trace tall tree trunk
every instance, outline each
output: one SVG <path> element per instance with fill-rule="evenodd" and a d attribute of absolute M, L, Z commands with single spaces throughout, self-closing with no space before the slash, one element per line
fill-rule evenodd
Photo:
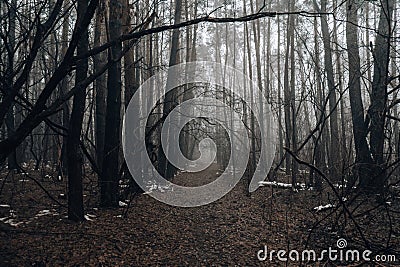
<path fill-rule="evenodd" d="M 168 179 L 172 178 L 176 171 L 176 168 L 168 161 L 164 152 L 160 148 L 159 155 L 159 169 L 160 173 L 164 176 L 164 178 Z M 171 43 L 171 49 L 169 62 L 169 66 L 171 67 L 179 63 L 179 37 L 180 33 L 179 29 L 175 29 L 172 34 Z M 165 97 L 164 102 L 163 112 L 164 116 L 170 113 L 178 104 L 178 96 L 176 90 L 169 92 Z M 176 24 L 180 23 L 181 19 L 182 7 L 182 0 L 175 0 L 175 18 L 174 23 Z M 168 85 L 174 77 L 167 77 L 167 89 Z"/>
<path fill-rule="evenodd" d="M 323 39 L 324 49 L 324 61 L 326 74 L 327 74 L 329 105 L 330 117 L 329 115 L 330 131 L 329 160 L 330 166 L 330 177 L 335 180 L 338 180 L 340 161 L 339 154 L 340 156 L 339 136 L 338 125 L 337 110 L 336 106 L 337 104 L 336 89 L 334 79 L 334 73 L 333 69 L 332 56 L 331 41 L 328 23 L 326 14 L 321 17 L 321 27 Z M 321 0 L 321 12 L 327 12 L 327 0 Z"/>
<path fill-rule="evenodd" d="M 290 44 L 290 37 L 291 39 L 290 30 L 290 15 L 287 20 L 286 41 L 285 59 L 284 66 L 284 106 L 285 128 L 285 145 L 287 148 L 291 148 L 291 137 L 292 130 L 291 119 L 290 99 L 289 76 L 289 66 Z M 285 172 L 288 176 L 290 174 L 291 164 L 291 159 L 289 153 L 285 152 Z"/>
<path fill-rule="evenodd" d="M 80 140 L 84 114 L 85 108 L 86 90 L 83 89 L 76 92 L 74 96 L 70 121 L 69 126 L 67 143 L 68 171 L 68 219 L 75 221 L 83 221 L 84 219 L 82 171 L 83 165 L 83 155 L 80 146 Z M 77 84 L 86 79 L 88 68 L 88 59 L 83 59 L 77 66 L 75 84 Z M 79 56 L 88 52 L 88 31 L 86 30 L 79 42 L 77 49 L 77 55 Z M 79 24 L 87 9 L 87 1 L 83 0 L 79 0 L 77 7 L 77 20 Z"/>
<path fill-rule="evenodd" d="M 323 92 L 321 72 L 320 59 L 320 49 L 318 39 L 318 22 L 317 18 L 314 18 L 314 59 L 315 69 L 316 91 L 316 118 L 325 119 L 325 110 Z M 325 128 L 320 127 L 321 134 L 319 139 L 317 136 L 315 139 L 315 148 L 314 157 L 316 166 L 321 170 L 324 170 L 326 165 L 325 152 L 325 139 L 326 141 Z M 317 175 L 314 180 L 317 189 L 321 189 L 322 185 L 322 177 Z"/>
<path fill-rule="evenodd" d="M 186 27 L 186 62 L 196 61 L 196 49 L 197 29 L 197 25 L 193 25 L 193 31 L 191 31 L 191 27 Z M 183 153 L 187 158 L 191 159 L 193 155 L 192 155 L 191 151 L 192 151 L 191 147 L 194 142 L 194 140 L 192 136 L 189 132 L 192 128 L 191 124 L 187 124 L 183 129 L 182 136 L 181 148 Z M 189 84 L 185 84 L 185 89 L 183 95 L 183 102 L 184 102 L 194 97 L 193 87 Z M 186 20 L 190 20 L 189 11 L 189 0 L 185 0 L 185 6 Z M 193 13 L 193 17 L 196 17 L 197 11 L 198 2 L 199 1 L 195 0 Z M 194 70 L 189 70 L 189 74 Z"/>
<path fill-rule="evenodd" d="M 60 152 L 59 159 L 61 167 L 59 175 L 62 178 L 68 175 L 68 165 L 67 163 L 68 159 L 66 149 L 67 141 L 68 137 L 66 136 L 62 138 L 61 153 Z M 65 16 L 63 21 L 61 41 L 62 41 L 61 52 L 61 59 L 67 51 L 68 47 L 68 40 L 69 24 L 70 20 L 69 16 Z M 62 115 L 61 121 L 62 125 L 65 129 L 69 129 L 70 109 L 68 100 L 62 106 Z M 68 92 L 68 79 L 64 78 L 60 83 L 58 88 L 60 96 Z M 65 12 L 69 6 L 69 1 L 66 1 L 63 8 Z"/>
<path fill-rule="evenodd" d="M 107 87 L 106 74 L 103 74 L 96 79 L 95 84 L 95 101 L 96 105 L 95 112 L 95 134 L 96 156 L 97 166 L 100 170 L 102 169 L 104 152 L 105 132 L 106 106 L 106 99 Z M 96 18 L 94 30 L 94 47 L 98 46 L 106 40 L 102 36 L 106 30 L 105 23 L 107 0 L 100 0 L 98 8 L 96 12 Z M 101 67 L 106 61 L 106 52 L 97 54 L 94 58 L 94 72 L 101 68 Z"/>
<path fill-rule="evenodd" d="M 105 137 L 104 152 L 102 172 L 100 184 L 101 188 L 101 192 L 100 199 L 102 207 L 118 207 L 118 189 L 119 173 L 120 139 L 121 115 L 121 92 L 122 88 L 121 73 L 121 61 L 119 60 L 111 64 L 108 70 L 107 87 L 107 97 L 106 118 Z M 122 17 L 124 6 L 121 0 L 110 0 L 109 7 L 110 12 L 109 19 L 109 32 L 110 40 L 115 40 L 121 35 L 122 29 Z M 122 50 L 122 44 L 119 41 L 110 48 L 108 56 L 109 60 L 116 60 Z"/>
<path fill-rule="evenodd" d="M 377 36 L 376 34 L 375 45 L 373 54 L 374 58 L 374 69 L 372 85 L 371 104 L 368 113 L 370 120 L 370 143 L 371 153 L 373 157 L 374 163 L 378 165 L 378 171 L 376 179 L 372 182 L 375 189 L 380 189 L 384 186 L 386 174 L 385 173 L 383 163 L 384 165 L 384 131 L 387 100 L 387 93 L 390 53 L 390 49 L 392 17 L 394 6 L 394 0 L 386 0 L 381 2 L 382 4 Z"/>
<path fill-rule="evenodd" d="M 278 100 L 278 128 L 279 134 L 278 132 L 279 138 L 279 159 L 283 159 L 284 155 L 283 147 L 282 118 L 282 90 L 281 69 L 281 54 L 280 56 L 281 50 L 281 25 L 280 18 L 278 15 L 277 19 L 278 35 L 277 56 L 277 80 Z"/>
<path fill-rule="evenodd" d="M 353 125 L 353 131 L 356 154 L 356 172 L 361 184 L 365 184 L 369 176 L 369 169 L 368 165 L 372 163 L 372 160 L 366 139 L 367 135 L 367 130 L 364 118 L 364 109 L 361 92 L 361 74 L 359 50 L 358 37 L 358 19 L 357 10 L 355 6 L 355 0 L 349 0 L 347 3 L 347 21 L 346 26 L 347 46 L 349 66 L 349 88 L 350 102 Z"/>
<path fill-rule="evenodd" d="M 14 64 L 16 37 L 16 20 L 17 2 L 16 0 L 12 0 L 10 4 L 9 20 L 8 39 L 8 51 L 7 66 L 5 78 L 5 82 L 6 92 L 11 92 L 13 83 L 14 75 Z M 5 121 L 7 130 L 7 137 L 14 135 L 15 121 L 15 116 L 14 112 L 15 108 L 13 103 L 10 107 L 7 113 Z M 18 170 L 17 154 L 15 148 L 8 156 L 8 168 L 11 170 Z"/>
<path fill-rule="evenodd" d="M 340 149 L 341 153 L 340 157 L 341 165 L 341 169 L 344 170 L 348 164 L 348 162 L 346 162 L 347 154 L 346 130 L 346 126 L 345 103 L 346 100 L 344 96 L 343 79 L 343 74 L 342 69 L 343 69 L 341 57 L 339 47 L 338 35 L 337 20 L 334 20 L 334 29 L 333 29 L 335 49 L 336 67 L 337 77 L 340 95 L 341 95 L 340 104 L 340 119 L 341 127 L 340 136 L 341 134 L 340 143 Z M 338 8 L 337 4 L 337 0 L 333 0 L 334 9 Z"/>
<path fill-rule="evenodd" d="M 296 75 L 295 69 L 296 71 L 295 64 L 295 17 L 290 15 L 290 60 L 291 64 L 290 68 L 291 72 L 290 77 L 290 101 L 292 130 L 291 134 L 291 138 L 292 146 L 291 148 L 294 153 L 297 153 L 297 129 L 296 114 L 297 110 L 296 105 L 296 92 L 295 88 L 296 80 L 295 73 Z M 298 164 L 296 160 L 292 158 L 292 187 L 295 188 L 297 187 L 297 180 Z M 295 8 L 295 1 L 291 0 L 290 11 L 294 12 Z"/>

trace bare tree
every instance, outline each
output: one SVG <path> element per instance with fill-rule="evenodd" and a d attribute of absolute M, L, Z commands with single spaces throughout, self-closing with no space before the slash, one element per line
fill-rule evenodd
<path fill-rule="evenodd" d="M 69 124 L 67 144 L 68 172 L 68 218 L 74 221 L 84 221 L 83 196 L 83 176 L 82 169 L 84 165 L 83 162 L 83 155 L 80 148 L 81 134 L 85 109 L 86 92 L 86 88 L 83 88 L 74 94 L 71 116 Z M 86 79 L 88 68 L 88 58 L 81 60 L 81 61 L 76 70 L 76 76 L 75 83 L 78 84 Z M 77 46 L 77 56 L 85 54 L 88 50 L 88 32 L 86 28 Z M 80 23 L 87 10 L 87 1 L 83 0 L 79 0 L 77 7 L 77 22 Z"/>
<path fill-rule="evenodd" d="M 118 188 L 120 161 L 119 162 L 120 152 L 120 140 L 121 118 L 121 94 L 122 90 L 121 69 L 121 63 L 118 58 L 122 51 L 122 43 L 117 41 L 109 50 L 108 59 L 113 62 L 108 69 L 107 84 L 107 101 L 105 127 L 105 138 L 104 151 L 101 181 L 100 180 L 101 192 L 100 198 L 102 207 L 118 207 Z M 126 8 L 121 0 L 110 0 L 109 7 L 109 36 L 110 40 L 116 40 L 122 35 L 122 19 L 123 9 Z"/>

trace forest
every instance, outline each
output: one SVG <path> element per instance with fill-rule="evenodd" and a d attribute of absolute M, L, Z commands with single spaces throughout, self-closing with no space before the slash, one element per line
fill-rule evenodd
<path fill-rule="evenodd" d="M 400 2 L 393 0 L 85 0 L 0 0 L 0 266 L 400 266 Z"/>

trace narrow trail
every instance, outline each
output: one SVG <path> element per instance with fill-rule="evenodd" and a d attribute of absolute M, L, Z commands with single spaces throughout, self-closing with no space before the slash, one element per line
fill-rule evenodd
<path fill-rule="evenodd" d="M 229 194 L 214 203 L 196 208 L 181 208 L 171 207 L 151 199 L 147 196 L 142 196 L 138 199 L 130 213 L 137 214 L 138 221 L 135 239 L 150 242 L 151 249 L 141 243 L 133 245 L 138 253 L 136 257 L 144 262 L 148 261 L 155 264 L 190 265 L 231 265 L 235 263 L 242 266 L 253 266 L 259 263 L 255 254 L 266 244 L 270 245 L 272 235 L 268 229 L 284 226 L 284 222 L 278 222 L 277 217 L 272 220 L 270 225 L 267 190 L 263 188 L 252 195 L 248 197 L 246 183 L 243 178 Z M 194 174 L 190 173 L 183 173 L 174 178 L 174 183 L 186 186 L 199 186 L 210 182 L 217 178 L 219 172 L 215 165 L 202 172 Z M 146 230 L 152 229 L 152 234 L 148 235 Z M 154 256 L 149 258 L 149 253 Z"/>

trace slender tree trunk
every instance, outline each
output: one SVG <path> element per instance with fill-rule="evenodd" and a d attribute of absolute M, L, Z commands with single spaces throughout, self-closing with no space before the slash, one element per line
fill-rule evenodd
<path fill-rule="evenodd" d="M 278 35 L 277 57 L 277 76 L 278 104 L 278 121 L 279 149 L 279 159 L 283 159 L 284 154 L 283 147 L 282 118 L 282 90 L 281 69 L 281 54 L 280 56 L 281 50 L 281 25 L 280 18 L 279 16 L 277 17 Z"/>
<path fill-rule="evenodd" d="M 102 207 L 118 207 L 118 192 L 120 144 L 121 112 L 121 92 L 122 88 L 121 73 L 121 61 L 117 61 L 112 63 L 108 70 L 107 85 L 107 97 L 105 137 L 104 152 L 102 174 L 100 185 L 101 187 L 101 192 L 100 199 Z M 122 0 L 110 0 L 109 27 L 109 32 L 110 40 L 115 40 L 121 35 L 122 29 L 122 17 L 124 6 Z M 122 44 L 118 42 L 111 47 L 108 56 L 109 60 L 115 60 L 122 51 Z"/>
<path fill-rule="evenodd" d="M 9 21 L 9 28 L 8 45 L 9 49 L 8 53 L 6 74 L 5 77 L 5 84 L 7 92 L 11 92 L 13 83 L 14 75 L 14 64 L 16 37 L 16 20 L 17 2 L 16 0 L 12 0 L 10 4 Z M 7 113 L 5 121 L 7 130 L 7 136 L 11 136 L 14 134 L 15 126 L 15 116 L 14 112 L 15 108 L 13 103 L 10 107 Z M 8 168 L 11 170 L 17 170 L 18 168 L 17 156 L 16 149 L 12 149 L 14 150 L 9 154 L 8 159 Z"/>
<path fill-rule="evenodd" d="M 291 39 L 290 30 L 290 17 L 288 17 L 287 21 L 286 48 L 285 52 L 284 75 L 284 105 L 285 127 L 285 145 L 287 148 L 291 148 L 291 135 L 292 131 L 291 118 L 290 99 L 289 76 L 289 66 L 290 44 L 290 37 Z M 290 155 L 286 152 L 285 155 L 285 171 L 288 176 L 290 174 L 291 164 L 291 159 Z"/>
<path fill-rule="evenodd" d="M 61 169 L 61 177 L 68 175 L 68 164 L 67 150 L 66 146 L 68 137 L 62 137 L 62 143 L 60 159 Z M 61 38 L 62 42 L 61 53 L 61 57 L 63 57 L 67 51 L 68 47 L 68 40 L 69 22 L 70 20 L 69 16 L 65 16 L 64 18 L 62 30 L 62 36 Z M 62 124 L 64 128 L 69 129 L 70 109 L 68 100 L 62 106 Z M 68 79 L 64 78 L 60 83 L 59 88 L 59 94 L 61 95 L 65 94 L 68 90 Z M 66 11 L 68 7 L 69 1 L 66 1 L 63 8 Z"/>
<path fill-rule="evenodd" d="M 320 118 L 325 119 L 325 113 L 323 92 L 321 72 L 320 61 L 320 49 L 318 39 L 318 22 L 317 18 L 314 18 L 314 54 L 315 52 L 314 60 L 315 68 L 316 90 L 316 118 Z M 320 170 L 324 170 L 326 165 L 325 154 L 325 142 L 326 138 L 324 128 L 320 128 L 321 134 L 321 138 L 315 138 L 315 149 L 314 156 L 316 165 Z M 322 185 L 322 178 L 317 175 L 314 180 L 315 180 L 315 185 L 317 189 L 321 189 Z"/>
<path fill-rule="evenodd" d="M 69 125 L 70 125 L 68 133 L 67 146 L 68 168 L 68 219 L 75 221 L 83 221 L 84 219 L 82 171 L 83 165 L 83 155 L 80 146 L 80 140 L 85 108 L 86 89 L 79 90 L 74 96 L 72 111 Z M 84 59 L 77 65 L 75 85 L 86 79 L 88 68 L 88 60 Z M 86 30 L 79 42 L 77 49 L 77 55 L 79 56 L 85 54 L 88 50 L 88 32 Z M 83 0 L 79 0 L 77 8 L 77 20 L 79 24 L 87 9 L 87 1 Z"/>
<path fill-rule="evenodd" d="M 328 25 L 327 16 L 323 15 L 321 18 L 321 26 L 323 39 L 324 49 L 324 61 L 326 74 L 327 74 L 329 105 L 330 117 L 329 115 L 330 131 L 329 160 L 330 166 L 330 177 L 335 180 L 338 180 L 339 171 L 338 166 L 340 166 L 340 154 L 339 137 L 338 124 L 337 111 L 336 104 L 337 106 L 336 88 L 334 80 L 334 75 L 332 59 L 332 54 L 330 34 Z M 327 0 L 321 0 L 321 12 L 327 12 Z"/>
<path fill-rule="evenodd" d="M 290 20 L 290 68 L 291 72 L 290 77 L 290 102 L 292 130 L 291 134 L 291 138 L 292 146 L 291 148 L 294 153 L 297 153 L 297 121 L 296 114 L 297 110 L 296 105 L 296 89 L 295 91 L 296 86 L 296 82 L 295 53 L 295 17 L 291 15 Z M 298 164 L 296 160 L 292 159 L 292 184 L 293 188 L 297 188 L 297 182 Z M 290 10 L 293 11 L 295 10 L 295 1 L 291 0 L 291 5 Z"/>
<path fill-rule="evenodd" d="M 159 170 L 164 178 L 168 179 L 172 178 L 176 171 L 176 168 L 170 163 L 168 161 L 165 154 L 163 152 L 160 148 L 159 157 Z M 179 49 L 179 37 L 180 33 L 179 29 L 175 29 L 172 34 L 171 45 L 171 50 L 169 62 L 169 66 L 171 67 L 179 63 L 179 59 L 179 55 L 178 57 Z M 163 111 L 164 116 L 170 113 L 178 104 L 178 97 L 177 93 L 172 91 L 165 97 Z M 181 19 L 182 7 L 182 0 L 176 0 L 175 5 L 175 18 L 174 23 L 176 24 L 180 23 Z M 167 88 L 168 85 L 174 77 L 167 77 Z"/>
<path fill-rule="evenodd" d="M 338 36 L 337 20 L 334 20 L 334 27 L 333 31 L 334 37 L 335 48 L 336 68 L 339 91 L 341 95 L 340 104 L 340 117 L 341 129 L 340 133 L 341 137 L 340 140 L 340 144 L 341 158 L 340 158 L 342 170 L 344 170 L 348 164 L 346 161 L 347 157 L 347 153 L 346 130 L 346 126 L 345 103 L 346 99 L 344 96 L 343 79 L 343 75 L 342 68 L 343 70 L 342 62 L 340 54 Z M 335 9 L 337 8 L 337 0 L 334 0 L 333 4 Z"/>
<path fill-rule="evenodd" d="M 94 85 L 95 87 L 95 101 L 96 105 L 95 112 L 95 134 L 96 156 L 97 166 L 100 170 L 102 169 L 104 152 L 105 132 L 106 106 L 106 102 L 107 86 L 106 73 L 97 78 Z M 105 23 L 107 0 L 100 0 L 98 8 L 96 12 L 96 18 L 94 30 L 94 47 L 98 46 L 106 39 L 103 37 L 106 30 Z M 106 63 L 106 52 L 97 54 L 94 58 L 94 72 L 101 68 L 102 65 Z"/>

